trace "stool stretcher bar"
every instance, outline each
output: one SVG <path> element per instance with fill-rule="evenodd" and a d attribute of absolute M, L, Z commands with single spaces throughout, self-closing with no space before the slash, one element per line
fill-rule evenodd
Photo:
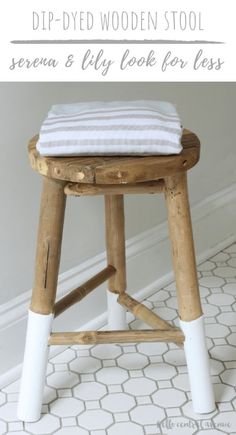
<path fill-rule="evenodd" d="M 184 336 L 182 332 L 179 328 L 174 328 L 171 330 L 138 330 L 132 331 L 132 330 L 102 331 L 94 331 L 72 332 L 62 332 L 52 333 L 49 338 L 49 345 L 60 345 L 91 344 L 121 343 L 150 342 L 170 342 L 183 343 L 184 339 Z"/>
<path fill-rule="evenodd" d="M 161 318 L 156 314 L 146 307 L 144 304 L 140 303 L 126 293 L 124 293 L 119 295 L 118 300 L 118 301 L 122 306 L 126 308 L 131 312 L 139 319 L 143 321 L 153 328 L 157 328 L 161 330 L 170 330 L 174 329 L 174 327 L 166 321 Z"/>
<path fill-rule="evenodd" d="M 88 196 L 89 195 L 107 195 L 130 194 L 140 194 L 147 193 L 152 194 L 159 193 L 164 191 L 164 180 L 160 179 L 160 180 L 149 182 L 142 182 L 134 184 L 118 184 L 120 185 L 110 184 L 103 185 L 76 183 L 69 183 L 65 185 L 64 191 L 66 195 L 82 196 L 84 195 Z"/>
<path fill-rule="evenodd" d="M 61 299 L 55 304 L 55 309 L 54 314 L 55 318 L 71 306 L 83 299 L 87 295 L 96 288 L 108 279 L 114 274 L 115 274 L 116 270 L 113 266 L 109 265 L 86 282 L 71 292 Z"/>

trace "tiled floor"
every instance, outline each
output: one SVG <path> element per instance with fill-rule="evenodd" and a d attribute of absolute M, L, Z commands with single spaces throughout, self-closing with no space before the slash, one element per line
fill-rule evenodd
<path fill-rule="evenodd" d="M 24 424 L 16 420 L 16 405 L 19 385 L 18 381 L 0 391 L 0 434 L 16 434 L 101 435 L 141 435 L 162 434 L 185 435 L 199 434 L 203 435 L 236 434 L 236 304 L 235 300 L 236 290 L 236 243 L 198 266 L 202 300 L 205 316 L 209 350 L 211 357 L 211 367 L 217 402 L 217 410 L 206 416 L 194 415 L 191 408 L 191 400 L 183 351 L 173 344 L 155 343 L 120 345 L 74 346 L 50 360 L 44 398 L 43 415 L 38 423 Z M 145 303 L 164 318 L 178 325 L 176 306 L 175 285 L 171 284 L 150 296 Z M 130 328 L 143 327 L 140 322 L 131 317 Z"/>

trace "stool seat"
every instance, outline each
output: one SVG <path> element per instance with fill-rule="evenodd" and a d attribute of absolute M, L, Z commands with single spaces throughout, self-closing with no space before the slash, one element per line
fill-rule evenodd
<path fill-rule="evenodd" d="M 200 153 L 200 143 L 198 137 L 193 133 L 184 129 L 181 141 L 183 148 L 182 152 L 178 155 L 158 156 L 134 156 L 130 157 L 124 156 L 92 156 L 86 157 L 82 156 L 55 157 L 44 157 L 39 154 L 36 148 L 38 136 L 33 137 L 29 144 L 29 155 L 32 168 L 42 175 L 52 178 L 65 181 L 94 184 L 121 184 L 142 182 L 159 179 L 176 173 L 185 171 L 191 168 L 198 162 Z"/>

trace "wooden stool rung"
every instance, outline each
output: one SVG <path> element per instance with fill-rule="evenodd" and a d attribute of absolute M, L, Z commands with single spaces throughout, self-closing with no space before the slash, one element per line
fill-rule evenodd
<path fill-rule="evenodd" d="M 97 195 L 108 195 L 131 194 L 141 194 L 146 193 L 153 194 L 163 192 L 165 187 L 164 184 L 164 180 L 160 179 L 160 180 L 148 182 L 142 182 L 134 184 L 122 184 L 118 185 L 112 184 L 107 184 L 105 185 L 99 184 L 69 183 L 65 185 L 64 191 L 66 195 L 80 196 Z"/>
<path fill-rule="evenodd" d="M 130 296 L 126 293 L 123 293 L 119 295 L 118 300 L 119 303 L 126 308 L 131 312 L 139 319 L 143 321 L 153 328 L 156 328 L 162 330 L 171 330 L 175 329 L 173 326 L 146 307 L 145 305 L 139 302 Z"/>
<path fill-rule="evenodd" d="M 182 332 L 179 328 L 174 328 L 171 330 L 128 330 L 106 331 L 94 331 L 72 332 L 60 332 L 52 333 L 49 338 L 49 345 L 60 345 L 91 344 L 118 343 L 152 342 L 168 342 L 183 343 L 184 339 L 184 336 Z"/>
<path fill-rule="evenodd" d="M 55 317 L 56 317 L 71 306 L 83 299 L 87 295 L 96 288 L 108 279 L 114 274 L 115 274 L 116 270 L 113 266 L 109 265 L 108 266 L 91 278 L 86 282 L 77 288 L 72 291 L 64 297 L 57 302 L 54 307 L 54 313 Z"/>

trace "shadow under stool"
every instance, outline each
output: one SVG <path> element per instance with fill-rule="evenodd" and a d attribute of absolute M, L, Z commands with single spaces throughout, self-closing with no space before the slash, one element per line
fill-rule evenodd
<path fill-rule="evenodd" d="M 184 345 L 190 385 L 193 408 L 196 413 L 208 413 L 215 409 L 214 397 L 211 382 L 202 311 L 198 284 L 187 187 L 187 171 L 199 161 L 200 145 L 197 136 L 189 131 L 184 130 L 182 138 L 183 151 L 179 155 L 161 156 L 125 157 L 120 156 L 94 157 L 43 157 L 38 154 L 36 147 L 37 137 L 33 138 L 29 145 L 29 155 L 32 168 L 43 176 L 43 184 L 35 269 L 35 280 L 29 312 L 25 351 L 18 409 L 18 419 L 25 421 L 37 421 L 40 417 L 49 346 L 54 345 L 143 342 L 174 342 L 180 346 Z M 126 273 L 124 219 L 124 194 L 152 194 L 165 193 L 174 270 L 176 282 L 180 328 L 174 327 L 126 293 Z M 104 195 L 105 203 L 107 266 L 95 276 L 55 303 L 56 296 L 65 207 L 67 195 L 80 196 Z M 53 318 L 84 297 L 108 279 L 108 331 L 58 332 L 51 332 Z M 127 309 L 151 327 L 147 330 L 127 330 L 126 317 Z"/>

